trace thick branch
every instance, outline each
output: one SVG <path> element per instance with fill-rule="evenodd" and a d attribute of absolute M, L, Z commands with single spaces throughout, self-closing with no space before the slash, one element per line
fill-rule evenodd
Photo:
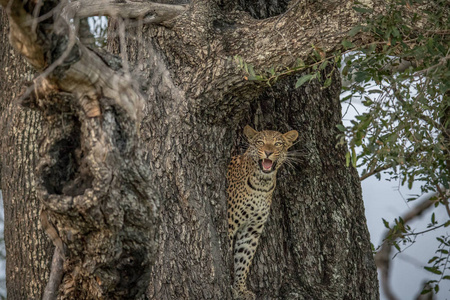
<path fill-rule="evenodd" d="M 151 265 L 154 260 L 159 216 L 158 212 L 160 198 L 153 189 L 151 175 L 143 159 L 143 151 L 139 138 L 139 127 L 144 102 L 137 86 L 127 74 L 123 75 L 110 68 L 99 56 L 79 43 L 74 31 L 63 17 L 51 24 L 52 19 L 45 19 L 29 2 L 22 7 L 22 1 L 0 0 L 5 5 L 11 24 L 10 34 L 13 45 L 34 66 L 43 72 L 35 81 L 35 87 L 28 92 L 28 105 L 42 111 L 45 121 L 43 128 L 44 139 L 40 144 L 40 156 L 37 169 L 36 186 L 37 195 L 54 223 L 55 229 L 44 225 L 59 250 L 67 248 L 63 275 L 61 270 L 62 260 L 56 253 L 46 294 L 48 299 L 53 299 L 58 289 L 63 299 L 133 299 L 144 295 L 148 283 Z M 44 17 L 59 15 L 56 10 Z M 63 287 L 58 287 L 61 277 Z M 37 22 L 40 18 L 46 21 Z"/>
<path fill-rule="evenodd" d="M 357 13 L 351 9 L 354 1 L 293 1 L 292 6 L 283 15 L 263 20 L 257 20 L 242 12 L 232 12 L 215 20 L 206 18 L 217 10 L 210 3 L 196 2 L 195 10 L 187 12 L 188 16 L 176 19 L 171 30 L 175 32 L 175 39 L 169 31 L 166 38 L 173 38 L 173 47 L 167 47 L 168 51 L 185 52 L 176 58 L 186 58 L 185 64 L 191 69 L 189 74 L 179 74 L 175 67 L 175 77 L 183 81 L 179 84 L 193 102 L 192 107 L 200 112 L 199 115 L 214 122 L 224 120 L 229 123 L 230 118 L 238 117 L 241 109 L 245 111 L 249 103 L 258 96 L 261 91 L 267 88 L 267 84 L 244 79 L 248 76 L 232 57 L 239 56 L 246 63 L 253 66 L 256 73 L 263 73 L 272 68 L 282 71 L 287 67 L 294 67 L 299 58 L 308 63 L 313 63 L 311 56 L 315 50 L 323 59 L 341 47 L 341 42 L 348 37 L 349 30 L 362 21 Z M 193 52 L 188 46 L 185 51 L 179 47 L 180 42 L 201 50 Z M 350 40 L 362 39 L 360 34 Z M 207 112 L 215 112 L 211 119 Z M 193 22 L 197 27 L 191 27 Z"/>
<path fill-rule="evenodd" d="M 142 112 L 144 101 L 129 77 L 120 75 L 108 67 L 98 55 L 78 42 L 72 28 L 62 19 L 58 20 L 64 25 L 68 41 L 66 50 L 54 61 L 49 61 L 44 57 L 51 57 L 48 53 L 56 50 L 50 47 L 61 46 L 50 43 L 51 37 L 39 42 L 37 35 L 32 29 L 32 16 L 26 12 L 22 6 L 16 4 L 22 1 L 4 1 L 10 6 L 6 6 L 11 23 L 10 39 L 14 47 L 35 67 L 39 70 L 47 68 L 45 72 L 39 78 L 51 81 L 45 85 L 67 92 L 76 92 L 78 98 L 85 97 L 95 102 L 100 90 L 105 96 L 116 101 L 134 120 L 139 121 L 138 114 Z M 53 71 L 63 64 L 66 69 L 62 77 L 59 73 L 52 75 Z M 90 107 L 95 107 L 96 103 L 90 103 Z M 63 44 L 61 37 L 54 37 L 60 39 Z"/>
<path fill-rule="evenodd" d="M 186 5 L 173 5 L 150 2 L 146 2 L 124 1 L 118 2 L 114 0 L 104 0 L 100 1 L 94 0 L 79 0 L 74 2 L 69 2 L 64 8 L 64 13 L 71 17 L 83 18 L 101 15 L 115 17 L 120 17 L 126 19 L 143 19 L 145 23 L 149 23 L 158 24 L 170 20 L 186 11 Z"/>
<path fill-rule="evenodd" d="M 320 53 L 324 58 L 341 47 L 342 40 L 348 37 L 348 31 L 362 20 L 351 7 L 354 1 L 293 1 L 287 12 L 279 16 L 264 20 L 251 20 L 247 26 L 236 30 L 229 38 L 233 41 L 234 49 L 229 50 L 231 55 L 238 54 L 242 56 L 246 62 L 261 70 L 275 66 L 293 66 L 299 57 L 306 61 L 314 50 Z"/>
<path fill-rule="evenodd" d="M 176 19 L 173 31 L 181 31 L 174 40 L 174 48 L 181 42 L 189 46 L 193 45 L 196 49 L 203 48 L 202 51 L 176 50 L 183 53 L 176 58 L 186 56 L 186 63 L 190 69 L 190 74 L 176 74 L 175 78 L 182 78 L 181 86 L 187 93 L 188 98 L 193 99 L 192 107 L 199 110 L 201 115 L 213 121 L 220 120 L 228 120 L 239 114 L 237 107 L 246 108 L 250 102 L 258 96 L 261 91 L 267 88 L 267 84 L 245 79 L 250 76 L 232 58 L 238 56 L 248 65 L 252 66 L 257 74 L 269 75 L 268 70 L 274 67 L 276 71 L 282 71 L 296 66 L 298 59 L 303 60 L 308 65 L 327 58 L 332 58 L 337 50 L 343 50 L 342 41 L 349 40 L 356 48 L 380 40 L 374 34 L 361 32 L 353 36 L 348 35 L 351 29 L 366 22 L 368 15 L 358 13 L 353 7 L 356 2 L 347 0 L 342 1 L 334 0 L 332 1 L 292 1 L 287 11 L 279 16 L 257 21 L 244 13 L 235 11 L 215 19 L 207 17 L 216 14 L 217 9 L 207 1 L 195 1 L 195 9 L 187 11 L 188 17 Z M 373 16 L 378 16 L 384 13 L 386 8 L 386 1 L 373 0 L 375 1 L 364 1 L 365 6 L 373 9 Z M 217 66 L 214 72 L 209 72 L 209 65 Z M 208 110 L 217 112 L 211 118 L 207 114 Z M 193 24 L 198 25 L 194 29 L 188 27 Z M 290 76 L 299 74 L 291 71 Z"/>
<path fill-rule="evenodd" d="M 6 11 L 10 21 L 10 42 L 20 53 L 26 57 L 29 63 L 39 70 L 41 70 L 46 66 L 42 46 L 37 43 L 38 38 L 36 32 L 32 29 L 33 19 L 32 15 L 25 10 L 21 1 L 4 0 L 0 0 L 0 3 Z"/>

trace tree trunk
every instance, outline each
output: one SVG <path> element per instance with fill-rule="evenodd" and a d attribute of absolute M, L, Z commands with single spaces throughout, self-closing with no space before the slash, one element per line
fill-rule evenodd
<path fill-rule="evenodd" d="M 339 100 L 340 88 L 340 76 L 334 76 L 332 86 L 325 89 L 316 81 L 301 89 L 294 90 L 295 79 L 285 80 L 279 83 L 270 91 L 266 92 L 253 104 L 249 117 L 258 128 L 273 128 L 283 131 L 294 128 L 300 132 L 299 142 L 293 147 L 301 153 L 301 162 L 292 168 L 286 168 L 280 172 L 269 222 L 262 240 L 262 247 L 256 259 L 257 263 L 254 267 L 251 283 L 260 290 L 258 299 L 378 299 L 378 285 L 366 223 L 359 179 L 356 170 L 351 167 L 345 167 L 345 147 L 336 147 L 338 131 L 335 126 L 341 123 L 341 108 Z"/>
<path fill-rule="evenodd" d="M 226 106 L 226 119 L 216 110 L 221 107 L 214 102 L 208 107 L 198 107 L 191 98 L 193 91 L 184 86 L 200 90 L 198 97 L 208 94 L 209 80 L 208 75 L 200 75 L 203 79 L 194 78 L 198 73 L 190 74 L 184 71 L 183 59 L 191 49 L 181 50 L 172 43 L 188 39 L 189 33 L 161 28 L 150 28 L 138 39 L 139 33 L 132 31 L 127 35 L 134 37 L 128 44 L 129 58 L 139 69 L 149 96 L 142 131 L 150 153 L 149 165 L 157 177 L 166 199 L 161 209 L 162 224 L 160 230 L 159 256 L 153 269 L 149 293 L 150 299 L 231 299 L 230 289 L 231 283 L 230 255 L 227 251 L 226 188 L 226 172 L 231 156 L 244 151 L 242 135 L 243 127 L 248 123 L 258 130 L 273 129 L 283 132 L 293 129 L 300 131 L 300 141 L 292 149 L 302 154 L 301 163 L 280 172 L 271 213 L 251 270 L 250 288 L 256 292 L 258 299 L 378 299 L 378 283 L 366 223 L 359 179 L 356 170 L 345 166 L 345 147 L 336 147 L 337 125 L 341 123 L 340 88 L 339 74 L 334 71 L 333 85 L 325 90 L 317 81 L 298 89 L 294 89 L 296 78 L 284 79 L 269 89 L 256 85 L 239 90 L 240 82 L 230 88 L 234 105 Z M 218 59 L 207 55 L 204 59 L 196 58 L 205 74 L 221 73 L 224 66 L 204 63 Z M 120 44 L 117 39 L 110 43 L 111 51 L 118 53 Z M 244 100 L 252 98 L 256 93 L 261 95 L 255 100 Z M 168 67 L 162 66 L 161 61 L 168 62 Z"/>
<path fill-rule="evenodd" d="M 4 224 L 5 243 L 7 256 L 6 278 L 7 282 L 8 299 L 40 299 L 49 274 L 49 267 L 52 251 L 52 246 L 42 230 L 39 223 L 40 204 L 36 196 L 35 183 L 35 171 L 38 153 L 38 145 L 42 137 L 42 118 L 40 113 L 20 106 L 19 97 L 23 91 L 26 84 L 32 80 L 35 72 L 14 50 L 10 45 L 8 39 L 8 21 L 5 12 L 0 9 L 0 55 L 1 59 L 0 86 L 1 94 L 0 113 L 0 179 L 5 213 Z"/>
<path fill-rule="evenodd" d="M 151 264 L 156 250 L 159 201 L 158 191 L 150 189 L 149 170 L 141 161 L 143 156 L 138 137 L 138 126 L 140 97 L 128 83 L 110 70 L 98 56 L 82 55 L 89 51 L 81 45 L 70 46 L 71 41 L 56 33 L 42 44 L 62 38 L 56 45 L 60 49 L 46 49 L 31 43 L 26 31 L 16 36 L 18 25 L 25 24 L 20 19 L 24 8 L 11 2 L 11 11 L 18 7 L 18 11 L 10 39 L 12 43 L 20 44 L 23 49 L 36 46 L 27 58 L 35 68 L 50 70 L 54 62 L 61 57 L 80 64 L 67 68 L 63 77 L 59 70 L 47 77 L 34 79 L 34 85 L 27 89 L 24 80 L 20 81 L 14 62 L 6 60 L 2 66 L 5 70 L 12 69 L 5 82 L 9 84 L 2 102 L 2 162 L 2 188 L 4 192 L 8 271 L 7 289 L 11 298 L 24 299 L 92 299 L 137 299 L 143 297 L 148 285 Z M 42 230 L 43 228 L 57 247 L 49 276 L 49 245 Z M 95 72 L 107 77 L 109 81 L 100 79 L 101 88 L 97 85 L 95 92 L 89 91 L 89 84 L 82 80 L 100 80 Z M 25 96 L 20 97 L 14 89 L 18 82 Z M 18 63 L 17 71 L 29 70 Z M 117 89 L 126 94 L 119 98 Z M 34 202 L 36 194 L 41 203 Z M 90 67 L 93 72 L 83 73 Z M 6 39 L 6 32 L 2 31 L 2 37 Z M 62 91 L 72 89 L 73 94 Z M 65 52 L 65 45 L 71 50 Z M 98 69 L 104 66 L 104 73 Z"/>
<path fill-rule="evenodd" d="M 110 50 L 130 61 L 123 63 L 123 71 L 137 80 L 146 95 L 144 112 L 139 139 L 146 144 L 146 162 L 140 165 L 131 152 L 116 151 L 120 158 L 103 161 L 92 152 L 94 135 L 133 143 L 135 137 L 126 118 L 113 115 L 140 113 L 139 107 L 127 111 L 120 98 L 95 96 L 102 113 L 86 117 L 81 97 L 64 79 L 51 75 L 49 80 L 64 92 L 75 92 L 65 102 L 56 97 L 38 109 L 53 108 L 53 114 L 66 116 L 66 108 L 76 117 L 64 118 L 69 131 L 61 132 L 62 124 L 49 114 L 45 115 L 48 122 L 38 182 L 44 206 L 51 211 L 62 240 L 68 246 L 64 284 L 60 290 L 62 298 L 76 297 L 80 299 L 117 298 L 127 282 L 126 299 L 139 294 L 134 288 L 148 283 L 148 299 L 231 299 L 231 258 L 227 252 L 226 171 L 231 155 L 244 152 L 242 130 L 246 123 L 257 129 L 296 130 L 300 133 L 299 142 L 291 149 L 301 154 L 300 162 L 291 167 L 286 166 L 279 173 L 270 216 L 250 272 L 249 286 L 257 295 L 257 299 L 378 299 L 378 285 L 364 213 L 359 180 L 355 169 L 345 167 L 345 148 L 336 146 L 337 125 L 341 118 L 339 99 L 340 83 L 337 72 L 333 73 L 333 85 L 326 89 L 315 81 L 294 90 L 294 76 L 280 79 L 275 86 L 244 80 L 244 72 L 232 61 L 235 54 L 260 69 L 280 64 L 291 65 L 296 59 L 292 53 L 304 58 L 313 51 L 309 46 L 318 31 L 317 25 L 323 11 L 331 11 L 330 24 L 321 34 L 323 51 L 334 50 L 354 22 L 345 1 L 327 1 L 327 8 L 313 3 L 297 3 L 280 17 L 256 21 L 230 3 L 218 5 L 211 1 L 193 1 L 182 15 L 159 26 L 148 25 L 127 31 L 127 45 L 120 44 L 120 21 L 110 28 Z M 104 202 L 98 207 L 77 207 L 63 210 L 57 205 L 68 197 L 84 197 L 93 184 L 83 184 L 83 178 L 93 182 L 92 160 L 112 170 L 111 184 L 99 176 L 96 180 L 107 183 L 101 189 Z M 113 241 L 122 241 L 119 233 L 137 224 L 126 222 L 128 218 L 139 221 L 140 233 L 146 241 L 139 240 L 139 233 L 128 237 L 139 250 L 115 261 Z M 113 272 L 115 265 L 146 255 L 137 280 L 127 281 Z M 156 202 L 161 198 L 159 241 L 144 218 L 149 214 L 150 223 L 157 226 L 156 210 L 138 209 L 127 210 L 136 203 Z M 260 2 L 243 6 L 256 16 L 265 17 L 284 10 L 285 3 L 263 10 Z M 75 136 L 76 149 L 52 153 L 53 146 Z M 70 53 L 65 66 L 82 62 L 87 52 L 80 46 L 76 56 Z M 113 130 L 98 133 L 104 121 L 111 113 L 118 123 Z M 158 254 L 150 271 L 151 251 L 143 255 L 139 251 L 152 248 L 148 241 L 158 242 Z M 36 55 L 27 57 L 37 68 L 44 69 L 49 64 Z M 112 256 L 100 264 L 94 254 L 99 252 Z M 145 175 L 136 187 L 137 179 L 127 167 Z M 108 279 L 111 288 L 103 290 L 95 285 Z M 136 265 L 124 265 L 127 272 L 138 270 Z M 108 224 L 96 224 L 99 214 Z M 113 224 L 119 209 L 122 217 Z M 102 94 L 105 89 L 97 87 L 96 92 Z M 95 238 L 106 233 L 108 238 Z M 290 22 L 298 15 L 298 23 Z M 114 281 L 104 275 L 113 274 Z M 152 197 L 152 188 L 159 196 Z"/>

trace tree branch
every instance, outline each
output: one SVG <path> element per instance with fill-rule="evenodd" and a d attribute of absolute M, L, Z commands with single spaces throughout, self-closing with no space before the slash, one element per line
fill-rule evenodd
<path fill-rule="evenodd" d="M 103 0 L 99 1 L 95 0 L 80 0 L 72 2 L 68 2 L 63 10 L 69 19 L 74 17 L 83 18 L 104 15 L 102 16 L 120 17 L 126 19 L 142 19 L 146 23 L 159 24 L 172 19 L 178 16 L 186 11 L 187 5 L 174 5 L 151 2 L 139 2 L 126 0 L 118 2 L 114 0 Z"/>
<path fill-rule="evenodd" d="M 371 170 L 365 174 L 361 176 L 360 177 L 360 181 L 362 181 L 373 175 L 377 174 L 383 171 L 392 167 L 394 165 L 390 164 L 386 164 L 377 167 L 372 170 Z"/>
<path fill-rule="evenodd" d="M 49 278 L 43 294 L 42 300 L 55 300 L 57 299 L 59 287 L 63 276 L 63 267 L 64 261 L 62 256 L 58 248 L 55 248 L 52 260 L 51 266 L 51 270 Z"/>
<path fill-rule="evenodd" d="M 13 1 L 1 0 L 9 4 L 6 8 L 11 21 L 10 39 L 13 45 L 38 70 L 48 69 L 38 78 L 50 82 L 41 85 L 67 92 L 75 92 L 77 97 L 90 99 L 91 106 L 95 106 L 91 101 L 96 101 L 99 90 L 106 97 L 114 100 L 136 121 L 140 120 L 144 102 L 134 83 L 129 76 L 120 75 L 106 65 L 99 56 L 76 40 L 74 30 L 62 19 L 57 20 L 65 29 L 57 28 L 60 33 L 63 29 L 69 38 L 64 51 L 54 62 L 45 58 L 52 56 L 48 53 L 56 50 L 49 48 L 52 44 L 48 41 L 52 38 L 39 42 L 37 34 L 31 30 L 31 15 L 26 13 L 23 7 L 16 4 L 22 1 Z M 65 76 L 51 73 L 63 64 L 66 69 L 64 72 Z M 56 36 L 55 39 L 61 39 L 61 36 Z"/>
<path fill-rule="evenodd" d="M 272 68 L 279 72 L 288 67 L 295 67 L 299 58 L 309 64 L 316 62 L 312 59 L 314 52 L 320 53 L 321 59 L 328 57 L 336 50 L 340 49 L 342 40 L 348 37 L 348 31 L 361 21 L 359 15 L 351 8 L 350 1 L 338 1 L 292 1 L 291 7 L 282 15 L 267 19 L 257 20 L 242 12 L 237 11 L 226 14 L 215 20 L 203 21 L 204 16 L 208 16 L 216 8 L 207 6 L 194 9 L 203 11 L 194 13 L 184 18 L 177 19 L 172 29 L 181 39 L 174 39 L 173 49 L 181 42 L 190 45 L 195 45 L 199 51 L 193 52 L 187 48 L 185 53 L 179 56 L 187 58 L 186 64 L 190 66 L 196 61 L 195 73 L 175 75 L 175 78 L 182 78 L 181 87 L 187 94 L 187 98 L 192 100 L 191 107 L 199 111 L 199 115 L 213 122 L 234 119 L 254 99 L 267 87 L 267 83 L 248 80 L 245 79 L 246 74 L 232 58 L 238 56 L 247 64 L 252 66 L 256 73 L 263 73 Z M 195 27 L 196 32 L 185 32 L 193 20 L 200 19 L 199 26 Z M 348 39 L 353 41 L 362 39 L 362 33 Z M 209 69 L 210 65 L 217 66 L 213 73 Z M 200 35 L 199 32 L 206 32 L 210 35 L 205 39 L 206 34 Z M 212 111 L 216 112 L 212 117 L 208 114 Z"/>
<path fill-rule="evenodd" d="M 292 66 L 298 58 L 307 59 L 315 50 L 321 52 L 324 58 L 340 47 L 343 38 L 348 38 L 347 32 L 361 20 L 356 12 L 348 7 L 348 1 L 293 1 L 288 11 L 282 15 L 269 19 L 248 21 L 248 28 L 237 29 L 229 38 L 234 41 L 230 55 L 238 54 L 233 51 L 240 52 L 244 60 L 259 69 L 269 68 L 273 66 Z"/>
<path fill-rule="evenodd" d="M 39 39 L 38 38 L 35 30 L 32 30 L 32 22 L 33 18 L 31 14 L 26 11 L 21 1 L 5 0 L 0 0 L 0 3 L 6 11 L 10 21 L 10 41 L 14 48 L 15 48 L 26 57 L 29 63 L 39 70 L 41 70 L 46 66 L 45 63 L 43 48 L 35 42 Z"/>

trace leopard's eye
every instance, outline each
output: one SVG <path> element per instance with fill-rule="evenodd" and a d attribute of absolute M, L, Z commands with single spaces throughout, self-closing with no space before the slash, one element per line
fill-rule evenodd
<path fill-rule="evenodd" d="M 274 144 L 276 147 L 280 147 L 283 146 L 283 143 L 281 142 L 277 142 Z"/>
<path fill-rule="evenodd" d="M 256 143 L 256 145 L 260 146 L 264 145 L 264 141 L 260 140 L 257 140 Z"/>

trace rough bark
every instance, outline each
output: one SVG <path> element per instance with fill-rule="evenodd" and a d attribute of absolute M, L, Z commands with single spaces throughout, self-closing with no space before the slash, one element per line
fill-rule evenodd
<path fill-rule="evenodd" d="M 36 9 L 31 5 L 7 1 L 7 10 L 11 23 L 10 41 L 28 60 L 37 70 L 45 70 L 23 95 L 22 104 L 42 112 L 44 122 L 41 129 L 42 139 L 39 144 L 39 160 L 33 185 L 42 205 L 42 226 L 51 238 L 64 260 L 63 275 L 59 274 L 61 267 L 57 259 L 52 267 L 52 278 L 62 278 L 62 285 L 55 281 L 49 285 L 44 298 L 53 300 L 57 294 L 59 299 L 135 299 L 143 296 L 147 287 L 150 268 L 156 249 L 159 201 L 158 192 L 151 188 L 149 169 L 142 162 L 143 153 L 139 139 L 139 122 L 142 111 L 142 98 L 132 82 L 111 66 L 113 62 L 92 52 L 77 41 L 71 28 L 63 19 L 49 20 L 59 24 L 54 29 L 48 19 L 40 23 L 29 22 Z M 56 4 L 49 1 L 41 8 L 43 15 L 56 8 Z M 10 197 L 13 190 L 6 188 L 5 199 Z"/>
<path fill-rule="evenodd" d="M 232 153 L 233 145 L 241 134 L 244 124 L 250 124 L 259 129 L 269 128 L 284 131 L 296 128 L 300 133 L 301 142 L 294 147 L 303 154 L 302 163 L 290 170 L 280 172 L 270 218 L 266 228 L 251 271 L 250 286 L 257 294 L 257 299 L 378 299 L 378 286 L 365 219 L 359 181 L 355 170 L 345 168 L 344 148 L 335 149 L 336 124 L 340 123 L 339 83 L 333 89 L 322 90 L 317 83 L 299 91 L 293 90 L 294 80 L 279 84 L 262 95 L 251 106 L 238 124 L 212 125 L 205 120 L 201 120 L 195 113 L 183 112 L 179 118 L 175 117 L 183 101 L 175 102 L 171 98 L 172 105 L 166 106 L 169 101 L 162 99 L 151 103 L 152 111 L 166 112 L 157 115 L 158 123 L 153 119 L 145 121 L 143 126 L 151 126 L 152 135 L 146 138 L 153 153 L 151 165 L 157 172 L 168 198 L 161 210 L 163 222 L 160 232 L 160 255 L 155 265 L 150 290 L 150 299 L 231 299 L 229 292 L 231 272 L 228 268 L 229 258 L 227 251 L 226 231 L 225 170 Z M 185 120 L 197 120 L 197 125 L 193 124 Z M 241 146 L 235 153 L 244 151 Z"/>
<path fill-rule="evenodd" d="M 323 90 L 317 82 L 299 90 L 293 90 L 295 79 L 281 82 L 269 89 L 244 81 L 243 75 L 229 58 L 235 51 L 220 45 L 225 31 L 205 26 L 205 36 L 201 40 L 194 29 L 206 23 L 202 18 L 209 10 L 200 4 L 199 8 L 181 20 L 177 18 L 170 28 L 152 27 L 140 34 L 131 31 L 128 54 L 134 65 L 138 66 L 148 96 L 147 109 L 143 123 L 143 136 L 151 152 L 150 165 L 160 180 L 166 199 L 161 212 L 163 221 L 160 231 L 160 255 L 155 265 L 149 293 L 151 299 L 230 299 L 229 288 L 231 284 L 226 243 L 225 199 L 225 171 L 236 142 L 245 124 L 249 123 L 258 129 L 299 130 L 302 138 L 296 149 L 305 154 L 303 164 L 297 169 L 281 173 L 271 217 L 255 261 L 250 281 L 259 299 L 378 299 L 377 281 L 364 214 L 359 182 L 355 170 L 345 167 L 345 149 L 335 148 L 336 124 L 340 123 L 339 80 L 335 77 L 333 87 Z M 112 50 L 120 53 L 120 45 L 117 39 L 111 45 Z M 276 48 L 269 48 L 268 53 L 276 53 Z M 242 49 L 239 54 L 247 55 Z M 259 33 L 255 32 L 254 41 Z"/>
<path fill-rule="evenodd" d="M 46 237 L 39 224 L 40 203 L 37 198 L 35 183 L 36 179 L 34 171 L 37 163 L 39 141 L 42 139 L 42 118 L 41 113 L 19 106 L 18 99 L 24 88 L 32 79 L 35 72 L 14 50 L 8 42 L 8 24 L 7 17 L 3 10 L 0 10 L 0 79 L 0 88 L 1 92 L 0 103 L 0 179 L 5 214 L 4 225 L 5 242 L 7 257 L 6 274 L 8 293 L 8 299 L 40 299 L 48 277 L 50 260 L 53 249 L 50 242 Z"/>
<path fill-rule="evenodd" d="M 292 90 L 295 80 L 281 82 L 269 92 L 263 94 L 260 98 L 260 103 L 253 104 L 251 117 L 259 114 L 257 127 L 285 130 L 294 128 L 301 132 L 299 143 L 296 145 L 301 154 L 301 162 L 291 170 L 286 169 L 280 173 L 272 214 L 263 239 L 263 246 L 251 281 L 254 286 L 262 287 L 261 299 L 378 299 L 376 271 L 372 256 L 358 177 L 354 169 L 345 167 L 345 147 L 335 147 L 337 131 L 335 125 L 341 122 L 340 105 L 339 101 L 340 87 L 339 78 L 334 76 L 334 82 L 331 88 L 323 89 L 317 82 L 297 91 Z M 275 294 L 273 278 L 279 278 L 274 282 L 279 289 Z M 267 262 L 276 266 L 267 268 Z M 280 256 L 274 256 L 273 253 L 284 253 Z"/>
<path fill-rule="evenodd" d="M 121 20 L 116 23 L 118 30 L 111 29 L 110 36 L 118 37 L 110 43 L 110 50 L 130 60 L 129 66 L 124 62 L 126 97 L 120 96 L 109 81 L 94 81 L 108 73 L 118 84 L 123 77 L 111 65 L 103 65 L 86 49 L 75 42 L 72 51 L 57 50 L 66 54 L 63 67 L 48 71 L 47 84 L 30 104 L 43 111 L 47 122 L 37 183 L 44 206 L 50 213 L 60 237 L 67 246 L 64 284 L 61 290 L 63 297 L 94 298 L 134 298 L 151 277 L 147 296 L 151 299 L 230 299 L 231 274 L 226 237 L 226 167 L 232 154 L 243 151 L 239 134 L 247 123 L 258 129 L 295 130 L 300 131 L 300 142 L 293 148 L 303 154 L 301 162 L 293 168 L 280 172 L 271 215 L 257 253 L 250 277 L 250 286 L 261 299 L 378 299 L 378 286 L 364 213 L 359 181 L 355 170 L 344 166 L 344 148 L 335 148 L 336 124 L 340 123 L 339 82 L 335 71 L 333 86 L 323 90 L 317 81 L 294 91 L 295 78 L 282 79 L 272 88 L 243 79 L 244 74 L 231 58 L 237 54 L 260 70 L 278 64 L 289 66 L 299 57 L 307 60 L 313 42 L 327 53 L 337 48 L 346 33 L 358 20 L 351 10 L 351 1 L 296 2 L 279 17 L 257 20 L 236 9 L 238 3 L 219 4 L 212 1 L 193 1 L 183 14 L 161 26 L 145 26 L 127 31 L 127 45 L 121 44 Z M 27 57 L 39 70 L 50 66 L 47 44 L 33 45 L 33 34 L 16 38 L 15 45 L 25 45 L 33 51 Z M 146 94 L 140 139 L 148 150 L 146 162 L 141 164 L 136 132 L 131 129 L 139 120 L 139 95 L 125 79 L 132 75 Z M 162 200 L 158 252 L 154 266 L 150 271 L 152 251 L 140 252 L 155 246 L 156 209 L 148 208 L 148 203 L 157 203 L 156 190 Z M 138 278 L 119 277 L 116 269 L 136 272 L 143 256 L 143 261 Z M 64 38 L 56 39 L 63 46 L 71 43 L 70 32 Z M 24 14 L 11 16 L 17 22 Z M 262 10 L 249 4 L 255 13 Z M 132 244 L 121 248 L 128 241 Z"/>

